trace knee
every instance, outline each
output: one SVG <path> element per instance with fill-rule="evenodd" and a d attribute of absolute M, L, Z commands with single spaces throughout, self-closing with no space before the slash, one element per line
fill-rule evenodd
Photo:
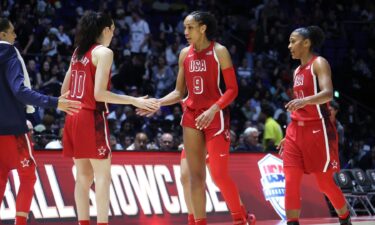
<path fill-rule="evenodd" d="M 76 184 L 86 187 L 90 187 L 92 184 L 94 180 L 94 175 L 90 173 L 77 173 L 76 182 Z"/>
<path fill-rule="evenodd" d="M 205 184 L 205 173 L 203 172 L 194 172 L 190 174 L 190 178 L 189 182 L 190 181 L 192 186 L 195 187 L 200 186 L 204 186 Z"/>

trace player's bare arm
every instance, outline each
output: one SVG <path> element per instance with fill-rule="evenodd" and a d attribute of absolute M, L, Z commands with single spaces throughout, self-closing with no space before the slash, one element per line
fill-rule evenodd
<path fill-rule="evenodd" d="M 170 93 L 159 100 L 162 106 L 170 105 L 178 103 L 186 94 L 186 86 L 184 72 L 184 61 L 188 52 L 189 48 L 190 47 L 185 47 L 185 48 L 181 50 L 179 57 L 179 67 L 176 81 L 176 85 L 174 91 L 170 92 Z"/>
<path fill-rule="evenodd" d="M 108 84 L 110 71 L 113 60 L 113 51 L 105 47 L 101 47 L 93 51 L 92 56 L 93 54 L 93 63 L 96 67 L 95 81 L 94 94 L 96 101 L 102 102 L 106 102 L 116 104 L 131 104 L 139 108 L 142 108 L 148 110 L 155 110 L 159 108 L 159 105 L 157 101 L 153 99 L 147 99 L 144 97 L 138 98 L 126 95 L 119 95 L 111 92 L 106 89 Z"/>
<path fill-rule="evenodd" d="M 186 94 L 186 86 L 184 74 L 184 69 L 183 64 L 188 51 L 189 47 L 185 47 L 185 48 L 181 50 L 179 57 L 179 67 L 176 82 L 175 90 L 174 90 L 162 98 L 157 100 L 160 104 L 160 106 L 165 106 L 175 104 L 179 102 Z M 136 111 L 137 115 L 149 117 L 153 115 L 157 110 L 153 110 L 153 111 L 141 109 L 136 109 Z"/>

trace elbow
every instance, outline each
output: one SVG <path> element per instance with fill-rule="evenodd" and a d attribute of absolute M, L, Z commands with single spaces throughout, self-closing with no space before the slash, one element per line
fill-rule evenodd
<path fill-rule="evenodd" d="M 329 91 L 327 94 L 327 101 L 332 101 L 333 99 L 333 91 Z"/>
<path fill-rule="evenodd" d="M 103 102 L 104 96 L 102 91 L 96 91 L 95 89 L 94 94 L 94 96 L 95 100 L 99 102 Z"/>
<path fill-rule="evenodd" d="M 233 94 L 235 99 L 238 95 L 238 91 L 239 93 L 238 88 L 234 88 L 234 92 L 233 90 L 234 93 Z"/>
<path fill-rule="evenodd" d="M 233 88 L 229 88 L 228 91 L 230 93 L 232 94 L 230 94 L 232 99 L 234 100 L 238 95 L 238 88 L 236 87 L 231 87 Z"/>

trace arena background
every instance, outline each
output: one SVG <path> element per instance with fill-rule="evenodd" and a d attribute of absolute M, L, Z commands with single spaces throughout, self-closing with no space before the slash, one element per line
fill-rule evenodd
<path fill-rule="evenodd" d="M 18 35 L 16 44 L 25 59 L 34 89 L 46 94 L 58 96 L 63 78 L 68 67 L 73 47 L 76 23 L 85 10 L 96 10 L 110 12 L 116 24 L 116 32 L 110 47 L 116 54 L 112 71 L 112 91 L 137 96 L 148 95 L 159 97 L 173 89 L 177 66 L 176 61 L 180 49 L 186 45 L 181 24 L 184 17 L 193 10 L 206 10 L 212 12 L 217 18 L 220 30 L 216 40 L 226 46 L 230 52 L 236 69 L 240 95 L 231 106 L 232 160 L 246 160 L 240 168 L 231 160 L 232 174 L 239 183 L 244 182 L 239 188 L 251 210 L 252 205 L 265 207 L 256 211 L 262 219 L 264 213 L 275 219 L 277 215 L 264 199 L 259 180 L 257 166 L 258 153 L 252 153 L 241 147 L 246 141 L 244 130 L 248 127 L 255 127 L 260 131 L 259 144 L 261 144 L 264 124 L 261 113 L 263 104 L 271 106 L 275 112 L 274 117 L 284 129 L 290 118 L 283 106 L 292 96 L 291 87 L 292 73 L 298 62 L 291 60 L 287 47 L 290 32 L 299 26 L 318 25 L 326 32 L 326 42 L 319 51 L 331 64 L 335 94 L 335 101 L 339 108 L 336 120 L 339 127 L 341 168 L 375 169 L 375 129 L 374 123 L 375 105 L 374 97 L 375 39 L 375 3 L 370 0 L 350 0 L 346 1 L 324 0 L 263 0 L 226 0 L 194 1 L 186 0 L 170 1 L 132 0 L 126 1 L 114 0 L 104 1 L 4 0 L 0 2 L 0 15 L 11 19 Z M 108 117 L 111 131 L 111 147 L 122 153 L 114 154 L 114 165 L 135 165 L 126 157 L 142 158 L 141 166 L 159 164 L 156 159 L 166 156 L 171 157 L 169 161 L 160 164 L 166 166 L 173 176 L 173 185 L 177 184 L 172 165 L 178 165 L 178 149 L 182 144 L 180 123 L 181 111 L 179 106 L 165 107 L 152 118 L 143 118 L 136 116 L 132 107 L 111 105 L 111 112 Z M 68 175 L 57 177 L 61 193 L 69 193 L 62 196 L 67 205 L 72 206 L 72 185 L 71 160 L 62 158 L 59 148 L 65 116 L 60 111 L 39 109 L 38 113 L 28 116 L 34 127 L 32 131 L 35 144 L 37 158 L 42 187 L 46 187 L 46 200 L 51 207 L 56 204 L 46 173 L 44 164 L 53 165 L 54 172 Z M 136 11 L 148 25 L 150 30 L 147 53 L 140 56 L 131 50 L 131 25 Z M 138 147 L 147 153 L 133 153 L 125 150 L 136 142 L 135 135 L 143 131 L 147 136 L 147 144 Z M 5 200 L 1 217 L 6 219 L 15 214 Z M 173 137 L 172 146 L 163 145 L 163 133 L 170 133 Z M 228 213 L 210 213 L 210 217 L 228 220 Z M 167 71 L 167 80 L 157 79 L 161 69 Z M 167 218 L 181 220 L 186 216 L 172 215 Z M 250 176 L 248 180 L 241 178 L 243 174 Z M 136 219 L 132 216 L 123 216 L 128 220 Z M 157 216 L 144 216 L 144 218 L 160 218 Z M 256 190 L 256 199 L 250 196 Z M 72 217 L 64 222 L 75 221 Z M 6 199 L 11 198 L 9 191 Z"/>

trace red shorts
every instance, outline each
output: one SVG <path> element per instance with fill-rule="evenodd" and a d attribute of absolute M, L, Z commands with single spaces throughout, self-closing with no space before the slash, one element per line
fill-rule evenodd
<path fill-rule="evenodd" d="M 33 149 L 32 143 L 30 137 L 30 135 L 25 133 L 26 134 L 14 135 L 0 135 L 0 168 L 9 170 L 14 169 L 21 167 L 29 167 L 36 164 L 32 153 Z"/>
<path fill-rule="evenodd" d="M 323 120 L 311 121 L 292 121 L 287 128 L 283 153 L 283 161 L 284 167 L 298 167 L 304 170 L 305 173 L 322 172 L 329 170 L 339 171 L 338 142 L 338 138 L 336 129 L 333 123 L 329 119 Z"/>
<path fill-rule="evenodd" d="M 218 112 L 216 114 L 210 125 L 207 128 L 203 129 L 203 131 L 205 135 L 205 139 L 206 141 L 210 140 L 214 137 L 227 131 L 229 131 L 229 113 L 228 109 L 224 109 L 226 110 L 221 110 Z M 186 107 L 185 106 L 183 115 L 181 121 L 181 126 L 185 127 L 189 127 L 195 129 L 197 129 L 195 125 L 196 123 L 195 119 L 200 115 L 207 109 L 194 110 Z"/>
<path fill-rule="evenodd" d="M 80 112 L 72 116 L 67 114 L 66 118 L 63 136 L 63 152 L 64 156 L 69 157 L 73 157 L 77 159 L 84 158 L 102 159 L 106 159 L 110 155 L 111 151 L 109 143 L 109 131 L 105 113 L 104 112 L 82 109 Z"/>

